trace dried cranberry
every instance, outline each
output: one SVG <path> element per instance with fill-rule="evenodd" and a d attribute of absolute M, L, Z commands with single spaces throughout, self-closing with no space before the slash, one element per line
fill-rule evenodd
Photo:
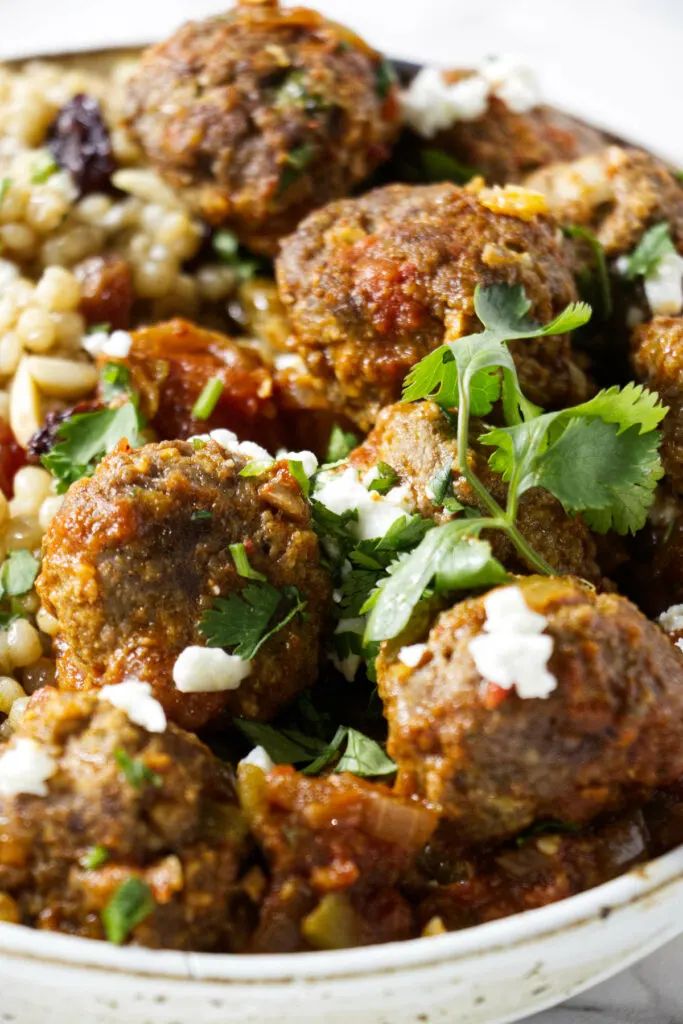
<path fill-rule="evenodd" d="M 116 168 L 108 129 L 104 121 L 99 104 L 94 98 L 79 93 L 64 105 L 58 113 L 48 130 L 47 145 L 58 164 L 71 174 L 81 195 L 112 190 L 111 177 Z"/>

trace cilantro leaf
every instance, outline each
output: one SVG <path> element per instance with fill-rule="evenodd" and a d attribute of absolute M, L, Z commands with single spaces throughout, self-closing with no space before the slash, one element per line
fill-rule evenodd
<path fill-rule="evenodd" d="M 157 788 L 163 786 L 163 778 L 154 772 L 139 758 L 132 758 L 123 748 L 116 748 L 114 752 L 114 758 L 118 766 L 125 776 L 128 782 L 136 789 L 141 789 L 144 783 L 149 783 Z"/>
<path fill-rule="evenodd" d="M 238 728 L 254 745 L 263 747 L 271 758 L 277 764 L 295 764 L 308 763 L 319 755 L 326 747 L 325 741 L 314 737 L 308 737 L 296 730 L 279 730 L 271 725 L 264 723 L 247 719 L 237 718 L 233 722 Z"/>
<path fill-rule="evenodd" d="M 121 945 L 137 925 L 146 919 L 155 909 L 156 903 L 150 886 L 138 877 L 131 876 L 116 889 L 101 913 L 101 919 L 107 939 L 117 945 Z"/>
<path fill-rule="evenodd" d="M 359 443 L 359 439 L 354 433 L 345 431 L 336 423 L 332 428 L 329 440 L 325 463 L 335 463 L 346 459 L 350 453 Z"/>
<path fill-rule="evenodd" d="M 123 393 L 133 397 L 134 393 L 131 383 L 131 376 L 129 368 L 125 364 L 109 361 L 103 366 L 100 375 L 103 402 L 108 403 Z"/>
<path fill-rule="evenodd" d="M 619 424 L 619 433 L 638 425 L 640 434 L 655 430 L 667 415 L 668 409 L 660 400 L 657 392 L 650 391 L 641 385 L 630 381 L 622 388 L 614 386 L 600 392 L 593 398 L 569 410 L 573 416 L 597 417 L 608 423 Z"/>
<path fill-rule="evenodd" d="M 670 226 L 666 221 L 652 226 L 642 237 L 635 249 L 626 259 L 624 275 L 627 280 L 633 280 L 640 276 L 649 277 L 656 271 L 662 259 L 667 255 L 676 251 L 671 235 Z"/>
<path fill-rule="evenodd" d="M 308 499 L 310 492 L 310 481 L 305 471 L 303 464 L 300 460 L 288 459 L 288 465 L 289 471 L 296 481 L 304 497 Z"/>
<path fill-rule="evenodd" d="M 612 290 L 605 252 L 604 248 L 596 236 L 586 228 L 578 225 L 568 225 L 563 227 L 563 233 L 568 237 L 585 242 L 590 249 L 595 269 L 596 288 L 589 291 L 595 291 L 600 301 L 601 312 L 603 320 L 607 320 L 612 316 L 613 304 Z"/>
<path fill-rule="evenodd" d="M 0 571 L 0 596 L 22 596 L 31 590 L 40 569 L 40 562 L 28 550 L 13 550 L 8 553 Z"/>
<path fill-rule="evenodd" d="M 367 491 L 375 491 L 380 494 L 386 494 L 397 485 L 399 478 L 397 474 L 392 467 L 385 462 L 380 461 L 375 468 L 377 472 L 377 476 L 368 484 Z"/>
<path fill-rule="evenodd" d="M 333 738 L 330 742 L 311 763 L 302 769 L 302 774 L 313 776 L 319 773 L 333 758 L 351 730 L 344 726 L 340 726 L 337 730 Z"/>
<path fill-rule="evenodd" d="M 268 262 L 262 258 L 249 253 L 240 246 L 238 236 L 229 229 L 221 229 L 214 232 L 212 239 L 212 248 L 222 263 L 232 268 L 241 282 L 248 281 L 257 274 L 267 272 Z"/>
<path fill-rule="evenodd" d="M 95 870 L 106 863 L 110 855 L 108 850 L 105 846 L 97 845 L 89 848 L 85 855 L 81 858 L 79 862 L 82 867 L 87 870 Z"/>
<path fill-rule="evenodd" d="M 217 598 L 212 608 L 203 614 L 199 628 L 209 647 L 232 648 L 230 652 L 246 661 L 252 659 L 267 640 L 303 612 L 306 604 L 296 587 L 284 587 L 281 591 L 266 582 L 255 581 L 246 585 L 241 594 L 232 594 L 227 598 Z M 281 618 L 272 624 L 273 617 L 283 601 L 290 605 Z"/>
<path fill-rule="evenodd" d="M 379 744 L 355 729 L 349 728 L 347 732 L 347 746 L 345 752 L 335 767 L 335 773 L 350 772 L 360 777 L 380 777 L 395 773 L 397 766 L 388 756 Z"/>
<path fill-rule="evenodd" d="M 60 425 L 57 435 L 61 440 L 46 454 L 41 457 L 42 464 L 56 477 L 58 493 L 64 493 L 72 483 L 84 476 L 90 476 L 94 471 L 96 464 L 125 437 L 133 448 L 140 442 L 140 432 L 144 424 L 141 415 L 133 402 L 126 402 L 118 408 L 74 415 Z"/>
<path fill-rule="evenodd" d="M 419 545 L 399 562 L 380 590 L 371 612 L 365 634 L 365 641 L 379 641 L 395 637 L 404 629 L 428 585 L 435 577 L 438 590 L 447 591 L 497 584 L 508 579 L 504 569 L 492 555 L 489 543 L 475 540 L 476 536 L 487 524 L 487 519 L 457 520 L 435 528 L 427 533 Z"/>

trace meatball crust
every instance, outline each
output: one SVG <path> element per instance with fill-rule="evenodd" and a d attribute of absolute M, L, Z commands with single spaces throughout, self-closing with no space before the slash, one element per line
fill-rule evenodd
<path fill-rule="evenodd" d="M 318 641 L 330 597 L 329 577 L 319 564 L 317 538 L 311 528 L 310 509 L 285 462 L 279 462 L 258 477 L 239 476 L 249 460 L 208 440 L 198 451 L 189 441 L 154 443 L 133 451 L 123 443 L 101 463 L 94 475 L 73 485 L 44 539 L 42 571 L 37 583 L 43 603 L 59 621 L 58 683 L 65 689 L 82 689 L 120 682 L 129 674 L 149 683 L 171 718 L 189 728 L 198 728 L 223 709 L 253 718 L 268 718 L 316 679 L 318 661 Z M 250 581 L 239 576 L 228 545 L 243 543 L 252 568 L 278 589 L 296 587 L 305 603 L 306 617 L 298 615 L 263 644 L 251 663 L 251 672 L 236 691 L 182 693 L 173 685 L 174 662 L 185 647 L 206 644 L 199 627 L 202 616 L 217 599 L 239 594 Z M 193 517 L 193 512 L 211 512 L 210 518 Z"/>
<path fill-rule="evenodd" d="M 239 768 L 240 797 L 254 834 L 271 868 L 272 885 L 261 908 L 260 919 L 250 949 L 255 952 L 278 952 L 317 948 L 341 948 L 411 938 L 417 934 L 413 911 L 397 886 L 436 826 L 436 815 L 416 801 L 400 799 L 384 785 L 368 782 L 347 773 L 321 778 L 308 778 L 289 767 L 277 767 L 265 777 L 260 769 L 244 765 Z"/>
<path fill-rule="evenodd" d="M 415 509 L 424 517 L 440 523 L 449 521 L 453 516 L 434 503 L 429 490 L 431 480 L 447 465 L 451 467 L 454 481 L 453 494 L 465 506 L 477 509 L 484 515 L 489 514 L 478 502 L 472 488 L 458 473 L 457 429 L 433 401 L 411 404 L 397 404 L 381 410 L 373 429 L 362 445 L 351 453 L 350 461 L 361 473 L 384 461 L 397 473 L 401 485 L 408 489 Z M 600 583 L 601 575 L 596 559 L 596 545 L 590 532 L 580 517 L 571 518 L 554 497 L 541 488 L 534 488 L 521 497 L 518 512 L 518 527 L 527 541 L 558 573 L 576 575 L 595 583 Z M 474 442 L 467 458 L 470 466 L 500 505 L 506 505 L 507 487 L 499 476 L 490 469 L 487 461 L 490 452 Z M 509 540 L 499 531 L 482 534 L 492 545 L 496 557 L 512 572 L 527 572 L 531 569 L 521 558 Z"/>
<path fill-rule="evenodd" d="M 11 751 L 21 741 L 31 740 L 56 760 L 55 772 L 47 781 L 47 795 L 0 796 L 0 890 L 14 899 L 21 923 L 91 938 L 105 938 L 100 913 L 121 884 L 132 877 L 149 885 L 155 902 L 154 910 L 131 933 L 133 943 L 158 948 L 237 951 L 246 943 L 247 908 L 239 892 L 238 875 L 247 850 L 248 827 L 238 807 L 232 772 L 195 737 L 170 724 L 164 733 L 151 733 L 132 723 L 124 712 L 90 694 L 64 694 L 48 687 L 34 694 L 18 731 L 0 753 Z M 101 847 L 100 865 L 88 867 L 88 854 Z M 139 770 L 139 778 L 124 769 L 132 763 Z"/>
<path fill-rule="evenodd" d="M 250 248 L 273 256 L 280 241 L 308 212 L 349 192 L 387 158 L 400 126 L 397 88 L 381 56 L 348 30 L 305 8 L 279 9 L 276 0 L 245 1 L 223 16 L 186 24 L 164 42 L 147 50 L 127 89 L 127 122 L 153 164 L 173 185 L 187 190 L 189 200 L 211 224 L 229 224 Z"/>
<path fill-rule="evenodd" d="M 312 214 L 285 243 L 276 268 L 282 298 L 289 309 L 298 350 L 306 360 L 313 375 L 326 382 L 330 403 L 368 430 L 380 409 L 400 397 L 402 381 L 412 366 L 447 339 L 452 340 L 479 329 L 474 310 L 475 286 L 497 283 L 522 284 L 531 303 L 531 315 L 543 323 L 549 321 L 578 296 L 552 220 L 538 214 L 529 219 L 496 211 L 500 197 L 448 184 L 428 186 L 389 185 L 356 199 L 342 200 Z M 511 344 L 523 385 L 533 400 L 550 407 L 574 403 L 587 395 L 586 377 L 572 361 L 569 339 L 565 336 Z"/>
<path fill-rule="evenodd" d="M 489 98 L 488 108 L 482 116 L 473 120 L 458 121 L 448 129 L 437 134 L 431 145 L 452 155 L 463 164 L 481 174 L 490 182 L 502 184 L 522 181 L 526 174 L 555 162 L 573 160 L 604 147 L 605 137 L 601 132 L 545 105 L 539 105 L 525 112 L 515 112 L 501 99 L 494 95 Z M 472 72 L 458 69 L 444 73 L 445 80 L 452 85 L 471 76 Z"/>
<path fill-rule="evenodd" d="M 419 796 L 451 820 L 458 839 L 463 845 L 510 837 L 538 820 L 551 818 L 579 824 L 648 795 L 650 790 L 673 783 L 683 770 L 683 658 L 666 636 L 623 597 L 600 593 L 567 578 L 527 578 L 519 582 L 529 609 L 547 617 L 545 631 L 554 641 L 548 668 L 558 683 L 547 699 L 522 699 L 513 691 L 499 691 L 480 676 L 469 649 L 469 641 L 482 632 L 487 617 L 483 597 L 467 600 L 439 614 L 424 642 L 428 647 L 418 667 L 411 670 L 398 659 L 401 640 L 384 643 L 377 665 L 378 687 L 389 723 L 389 752 L 398 765 L 397 792 Z"/>
<path fill-rule="evenodd" d="M 635 329 L 632 339 L 632 361 L 637 378 L 650 389 L 657 392 L 661 400 L 669 409 L 661 427 L 663 436 L 660 450 L 664 468 L 673 489 L 679 493 L 683 490 L 683 317 L 659 317 Z"/>
<path fill-rule="evenodd" d="M 526 186 L 544 194 L 555 217 L 563 224 L 575 224 L 587 227 L 595 234 L 609 258 L 627 254 L 634 249 L 647 228 L 663 220 L 670 224 L 672 237 L 678 248 L 683 250 L 683 190 L 664 163 L 643 151 L 612 146 L 571 163 L 559 163 L 530 174 L 525 181 Z"/>

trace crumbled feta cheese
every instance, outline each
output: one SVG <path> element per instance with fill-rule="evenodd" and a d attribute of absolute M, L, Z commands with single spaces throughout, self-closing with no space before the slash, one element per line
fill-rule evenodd
<path fill-rule="evenodd" d="M 485 680 L 506 689 L 514 687 L 520 698 L 547 698 L 557 687 L 557 678 L 546 668 L 553 651 L 553 638 L 543 632 L 548 623 L 546 618 L 528 608 L 520 587 L 512 586 L 492 591 L 484 600 L 486 619 L 482 633 L 470 640 L 469 649 L 478 671 Z"/>
<path fill-rule="evenodd" d="M 131 336 L 127 331 L 117 330 L 112 333 L 97 332 L 85 336 L 82 341 L 82 347 L 94 358 L 100 355 L 104 355 L 114 358 L 125 358 L 129 355 L 133 341 Z"/>
<path fill-rule="evenodd" d="M 361 479 L 362 484 L 366 489 L 370 488 L 371 484 L 380 478 L 381 474 L 378 466 L 374 466 L 365 473 Z"/>
<path fill-rule="evenodd" d="M 670 252 L 663 256 L 653 271 L 644 278 L 644 287 L 647 300 L 654 315 L 671 316 L 677 315 L 683 308 L 683 258 L 676 252 Z"/>
<path fill-rule="evenodd" d="M 98 696 L 101 701 L 107 702 L 125 712 L 131 722 L 141 726 L 151 733 L 163 733 L 167 727 L 167 720 L 163 707 L 152 695 L 152 690 L 149 684 L 133 679 L 128 679 L 117 685 L 107 685 L 100 690 Z"/>
<path fill-rule="evenodd" d="M 264 461 L 272 460 L 272 457 L 268 451 L 254 442 L 246 441 L 240 442 L 233 447 L 238 453 L 249 459 Z"/>
<path fill-rule="evenodd" d="M 207 648 L 199 646 L 191 646 L 184 649 L 178 657 L 173 668 L 173 679 L 178 690 L 184 693 L 233 691 L 239 688 L 243 680 L 251 673 L 252 661 L 242 659 L 237 656 L 229 654 L 221 648 Z"/>
<path fill-rule="evenodd" d="M 671 606 L 659 616 L 658 621 L 663 630 L 668 633 L 676 632 L 683 629 L 683 604 L 677 604 Z"/>
<path fill-rule="evenodd" d="M 283 353 L 275 354 L 274 363 L 276 370 L 280 371 L 293 370 L 299 373 L 307 373 L 307 367 L 302 357 L 297 354 Z"/>
<path fill-rule="evenodd" d="M 344 677 L 347 681 L 352 682 L 355 678 L 363 658 L 359 654 L 349 653 L 343 660 L 333 650 L 330 654 L 330 659 L 335 667 Z M 335 630 L 336 635 L 347 633 L 364 634 L 366 620 L 365 616 L 356 618 L 340 619 Z"/>
<path fill-rule="evenodd" d="M 427 645 L 423 643 L 418 643 L 401 648 L 398 653 L 398 660 L 407 667 L 414 668 L 418 666 L 422 660 L 427 650 Z"/>
<path fill-rule="evenodd" d="M 205 441 L 212 440 L 225 450 L 240 454 L 250 460 L 254 459 L 260 461 L 273 462 L 273 456 L 265 449 L 256 443 L 248 441 L 240 442 L 234 432 L 226 429 L 218 429 L 205 434 L 195 435 L 188 440 L 192 441 L 196 440 Z"/>
<path fill-rule="evenodd" d="M 679 650 L 683 651 L 683 639 L 678 639 L 675 643 L 675 645 Z"/>
<path fill-rule="evenodd" d="M 540 98 L 536 81 L 531 69 L 508 55 L 485 60 L 476 72 L 450 85 L 440 70 L 428 67 L 422 69 L 403 93 L 401 98 L 404 123 L 425 138 L 431 138 L 459 121 L 474 121 L 487 111 L 491 95 L 500 98 L 512 112 L 523 113 L 538 105 Z"/>
<path fill-rule="evenodd" d="M 0 796 L 11 797 L 21 794 L 28 794 L 46 797 L 48 790 L 46 782 L 57 770 L 57 760 L 46 750 L 30 738 L 19 738 L 0 755 Z"/>
<path fill-rule="evenodd" d="M 488 84 L 490 92 L 505 103 L 509 110 L 515 113 L 525 113 L 537 106 L 541 101 L 537 80 L 531 68 L 509 55 L 487 58 L 478 69 L 480 77 Z"/>
<path fill-rule="evenodd" d="M 266 774 L 272 770 L 276 765 L 267 752 L 262 746 L 258 746 L 249 751 L 251 752 L 238 762 L 238 768 L 244 765 L 248 765 L 258 767 Z"/>
<path fill-rule="evenodd" d="M 385 495 L 367 489 L 359 479 L 358 472 L 350 466 L 342 473 L 332 474 L 326 473 L 318 477 L 314 497 L 329 509 L 339 515 L 351 510 L 358 510 L 358 521 L 348 523 L 349 531 L 359 540 L 382 537 L 393 523 L 403 516 L 411 514 L 413 507 L 408 490 L 404 487 L 394 487 Z"/>
<path fill-rule="evenodd" d="M 298 451 L 288 451 L 282 448 L 277 454 L 277 458 L 300 462 L 307 477 L 312 477 L 318 469 L 318 460 L 314 453 L 308 450 Z"/>

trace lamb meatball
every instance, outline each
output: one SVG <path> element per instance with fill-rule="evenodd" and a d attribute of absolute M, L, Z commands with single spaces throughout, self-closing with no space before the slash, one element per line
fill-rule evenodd
<path fill-rule="evenodd" d="M 389 752 L 398 765 L 398 793 L 418 795 L 452 821 L 454 834 L 461 844 L 485 842 L 511 836 L 542 818 L 581 824 L 601 813 L 644 798 L 653 789 L 673 783 L 683 770 L 683 656 L 663 633 L 622 596 L 601 594 L 569 578 L 526 577 L 518 584 L 527 609 L 545 617 L 544 633 L 553 639 L 546 671 L 556 682 L 552 689 L 533 667 L 533 692 L 539 694 L 542 680 L 546 697 L 522 697 L 515 691 L 494 686 L 477 670 L 472 640 L 486 635 L 490 650 L 497 645 L 488 597 L 469 599 L 439 614 L 425 639 L 426 648 L 416 668 L 407 667 L 398 657 L 404 639 L 384 644 L 377 664 L 378 684 L 389 725 Z M 523 634 L 527 652 L 533 639 Z M 517 637 L 525 628 L 515 623 Z"/>
<path fill-rule="evenodd" d="M 397 404 L 382 410 L 372 431 L 361 446 L 350 455 L 350 462 L 363 473 L 382 462 L 388 463 L 398 475 L 400 484 L 408 489 L 414 508 L 424 517 L 440 523 L 448 521 L 453 517 L 434 501 L 429 487 L 435 476 L 446 466 L 451 467 L 454 481 L 451 493 L 463 504 L 487 514 L 469 485 L 458 473 L 457 429 L 434 402 L 423 402 L 414 404 Z M 580 517 L 571 518 L 556 499 L 543 489 L 534 488 L 521 497 L 518 513 L 518 527 L 530 545 L 559 573 L 573 574 L 599 584 L 601 576 L 596 559 L 596 545 L 590 532 Z M 497 501 L 505 507 L 508 488 L 488 464 L 489 451 L 474 441 L 468 460 L 471 467 Z M 521 558 L 508 539 L 498 531 L 482 535 L 491 542 L 496 557 L 512 571 L 528 572 L 530 568 Z M 476 422 L 471 433 L 476 434 Z"/>
<path fill-rule="evenodd" d="M 637 378 L 650 389 L 658 393 L 662 402 L 670 408 L 662 424 L 663 439 L 660 450 L 665 471 L 674 490 L 679 493 L 683 490 L 683 317 L 657 317 L 635 330 L 632 340 L 632 359 Z"/>
<path fill-rule="evenodd" d="M 265 778 L 261 769 L 240 765 L 240 798 L 256 838 L 269 862 L 273 879 L 249 950 L 256 952 L 287 952 L 315 948 L 339 948 L 412 938 L 417 934 L 414 913 L 398 885 L 436 825 L 436 816 L 417 801 L 403 801 L 382 784 L 366 782 L 347 773 L 317 779 L 308 778 L 287 767 L 277 767 Z"/>
<path fill-rule="evenodd" d="M 311 215 L 285 243 L 276 269 L 282 297 L 290 312 L 296 342 L 313 375 L 326 382 L 330 403 L 368 430 L 380 409 L 400 397 L 402 381 L 411 367 L 440 344 L 480 329 L 474 311 L 475 285 L 522 284 L 532 305 L 531 315 L 546 323 L 576 299 L 575 285 L 553 222 L 535 210 L 540 197 L 525 193 L 508 204 L 506 194 L 444 184 L 431 186 L 388 186 L 356 199 L 343 200 Z M 569 339 L 565 336 L 512 344 L 523 385 L 534 401 L 549 406 L 571 404 L 587 396 L 586 375 L 573 363 Z"/>
<path fill-rule="evenodd" d="M 127 122 L 153 164 L 175 186 L 186 189 L 188 198 L 211 224 L 229 224 L 251 249 L 273 255 L 281 238 L 290 232 L 303 216 L 332 199 L 346 195 L 387 157 L 400 125 L 397 91 L 389 66 L 356 35 L 307 8 L 280 9 L 276 0 L 244 0 L 223 16 L 186 24 L 166 41 L 148 50 L 127 89 Z"/>
<path fill-rule="evenodd" d="M 670 225 L 672 237 L 678 248 L 683 250 L 683 190 L 664 163 L 642 151 L 612 146 L 571 163 L 559 163 L 540 170 L 524 179 L 527 186 L 544 194 L 554 215 L 561 223 L 585 226 L 595 233 L 609 258 L 627 254 L 633 250 L 648 227 L 665 220 Z"/>
<path fill-rule="evenodd" d="M 240 476 L 250 459 L 209 439 L 198 449 L 190 442 L 162 442 L 131 451 L 124 442 L 100 464 L 93 476 L 74 483 L 44 539 L 42 572 L 37 583 L 43 603 L 59 621 L 58 684 L 65 689 L 82 689 L 117 683 L 129 675 L 150 683 L 172 719 L 194 730 L 223 709 L 253 718 L 268 718 L 316 679 L 318 660 L 318 639 L 331 594 L 327 573 L 319 565 L 317 539 L 311 528 L 310 507 L 284 462 L 277 462 L 260 476 Z M 240 576 L 228 546 L 243 543 L 251 568 L 282 596 L 267 622 L 272 627 L 294 608 L 298 596 L 305 604 L 305 615 L 298 614 L 268 639 L 250 661 L 250 672 L 235 689 L 222 688 L 208 693 L 202 667 L 181 693 L 172 680 L 175 661 L 185 648 L 207 644 L 199 623 L 218 598 L 238 600 L 246 585 L 262 589 L 266 584 Z"/>
<path fill-rule="evenodd" d="M 148 907 L 132 928 L 117 937 L 145 946 L 177 949 L 237 951 L 246 944 L 249 907 L 237 884 L 240 867 L 247 850 L 247 826 L 237 805 L 233 775 L 197 738 L 169 724 L 163 732 L 150 732 L 131 721 L 125 712 L 91 694 L 62 694 L 49 687 L 34 694 L 18 731 L 0 751 L 0 774 L 6 783 L 7 758 L 20 760 L 25 766 L 20 783 L 48 758 L 44 795 L 38 795 L 39 786 L 19 792 L 3 784 L 0 796 L 0 892 L 11 900 L 17 922 L 91 938 L 105 938 L 101 914 L 123 886 L 135 882 Z"/>
<path fill-rule="evenodd" d="M 452 155 L 462 164 L 494 183 L 518 182 L 534 170 L 555 162 L 572 160 L 604 147 L 605 136 L 597 130 L 580 122 L 561 112 L 540 104 L 523 111 L 513 110 L 499 95 L 491 94 L 488 98 L 487 109 L 480 116 L 470 120 L 459 120 L 445 130 L 439 131 L 424 144 Z M 451 86 L 470 79 L 478 73 L 472 70 L 457 69 L 441 73 L 445 82 Z M 413 146 L 421 144 L 411 133 L 406 142 Z"/>

